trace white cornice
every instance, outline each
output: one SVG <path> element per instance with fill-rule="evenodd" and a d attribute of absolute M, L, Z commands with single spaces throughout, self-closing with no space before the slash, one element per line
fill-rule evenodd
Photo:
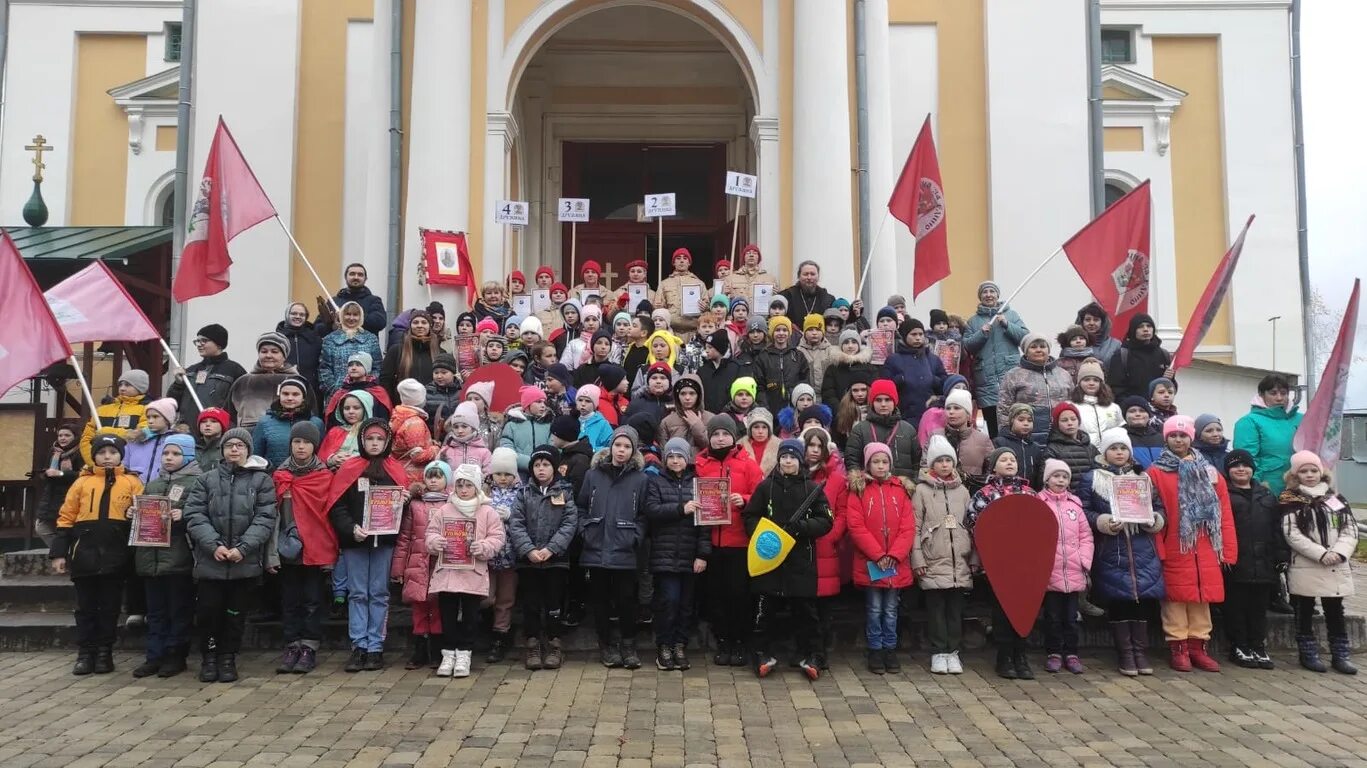
<path fill-rule="evenodd" d="M 1267 10 L 1287 11 L 1291 5 L 1290 0 L 1101 0 L 1102 10 L 1127 11 L 1200 11 Z"/>
<path fill-rule="evenodd" d="M 172 9 L 183 8 L 183 0 L 9 0 L 10 6 L 20 6 L 24 5 L 35 6 L 70 7 L 121 8 Z"/>
<path fill-rule="evenodd" d="M 1127 99 L 1104 99 L 1102 106 L 1104 116 L 1152 118 L 1154 124 L 1155 145 L 1159 156 L 1166 155 L 1170 142 L 1171 116 L 1188 94 L 1180 89 L 1121 66 L 1109 65 L 1102 68 L 1102 88 L 1111 87 L 1133 96 Z"/>

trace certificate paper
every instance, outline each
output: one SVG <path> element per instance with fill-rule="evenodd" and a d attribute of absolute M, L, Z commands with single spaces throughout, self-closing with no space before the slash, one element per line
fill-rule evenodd
<path fill-rule="evenodd" d="M 751 315 L 764 317 L 767 316 L 769 309 L 769 304 L 773 294 L 774 285 L 770 284 L 757 284 L 752 284 L 752 302 L 750 306 Z"/>
<path fill-rule="evenodd" d="M 1118 522 L 1145 525 L 1153 524 L 1154 519 L 1151 483 L 1147 477 L 1137 476 L 1118 476 L 1112 479 L 1112 515 Z"/>
<path fill-rule="evenodd" d="M 704 286 L 689 284 L 681 286 L 681 315 L 688 317 L 695 317 L 701 314 L 702 297 Z"/>
<path fill-rule="evenodd" d="M 698 510 L 694 516 L 694 525 L 705 526 L 725 525 L 731 521 L 729 477 L 694 478 L 694 499 L 698 504 Z"/>
<path fill-rule="evenodd" d="M 892 352 L 893 344 L 893 332 L 886 330 L 874 330 L 869 333 L 868 340 L 872 355 L 870 362 L 875 365 L 880 365 L 886 362 Z"/>
<path fill-rule="evenodd" d="M 627 284 L 628 298 L 628 312 L 635 313 L 639 304 L 648 299 L 649 289 L 649 285 L 644 283 L 639 284 L 633 283 Z"/>
<path fill-rule="evenodd" d="M 533 299 L 531 295 L 525 294 L 511 296 L 511 302 L 514 314 L 524 318 L 532 314 L 533 310 Z M 547 300 L 549 303 L 549 296 Z"/>
<path fill-rule="evenodd" d="M 532 307 L 534 312 L 549 311 L 552 307 L 549 290 L 545 290 L 537 289 L 532 292 Z"/>
<path fill-rule="evenodd" d="M 167 496 L 135 495 L 131 512 L 129 545 L 147 547 L 170 547 L 172 533 L 171 500 Z"/>
<path fill-rule="evenodd" d="M 401 488 L 394 486 L 372 486 L 366 494 L 362 528 L 367 535 L 395 535 L 399 533 L 403 505 Z"/>
<path fill-rule="evenodd" d="M 437 570 L 452 570 L 473 569 L 475 565 L 472 549 L 475 532 L 475 519 L 443 520 L 442 526 L 443 544 L 436 566 Z"/>

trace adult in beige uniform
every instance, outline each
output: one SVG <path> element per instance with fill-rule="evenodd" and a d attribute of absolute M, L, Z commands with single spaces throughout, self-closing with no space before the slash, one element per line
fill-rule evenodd
<path fill-rule="evenodd" d="M 776 294 L 778 282 L 775 276 L 760 267 L 761 253 L 757 245 L 749 244 L 742 250 L 741 263 L 723 282 L 723 291 L 730 298 L 744 298 L 747 304 L 753 303 L 753 285 L 758 284 L 767 284 L 772 286 L 772 293 Z"/>
<path fill-rule="evenodd" d="M 663 308 L 669 311 L 672 329 L 677 335 L 690 334 L 697 329 L 698 315 L 686 317 L 682 314 L 683 286 L 688 285 L 696 285 L 700 289 L 698 310 L 699 314 L 707 310 L 706 302 L 710 291 L 705 283 L 689 269 L 692 261 L 691 251 L 682 247 L 675 250 L 671 258 L 675 271 L 669 277 L 662 280 L 656 293 L 654 304 L 657 309 Z"/>

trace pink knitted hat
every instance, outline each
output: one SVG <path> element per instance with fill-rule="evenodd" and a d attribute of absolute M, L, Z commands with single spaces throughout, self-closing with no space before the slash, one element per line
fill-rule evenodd
<path fill-rule="evenodd" d="M 1163 436 L 1165 440 L 1173 433 L 1179 433 L 1184 434 L 1194 440 L 1196 433 L 1194 420 L 1190 417 L 1178 414 L 1169 418 L 1163 422 Z"/>

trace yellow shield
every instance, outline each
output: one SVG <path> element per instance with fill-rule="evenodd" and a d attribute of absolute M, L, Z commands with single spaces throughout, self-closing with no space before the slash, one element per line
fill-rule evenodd
<path fill-rule="evenodd" d="M 780 566 L 795 544 L 795 539 L 785 531 L 767 518 L 761 518 L 749 542 L 747 556 L 748 573 L 753 577 L 767 573 Z"/>

